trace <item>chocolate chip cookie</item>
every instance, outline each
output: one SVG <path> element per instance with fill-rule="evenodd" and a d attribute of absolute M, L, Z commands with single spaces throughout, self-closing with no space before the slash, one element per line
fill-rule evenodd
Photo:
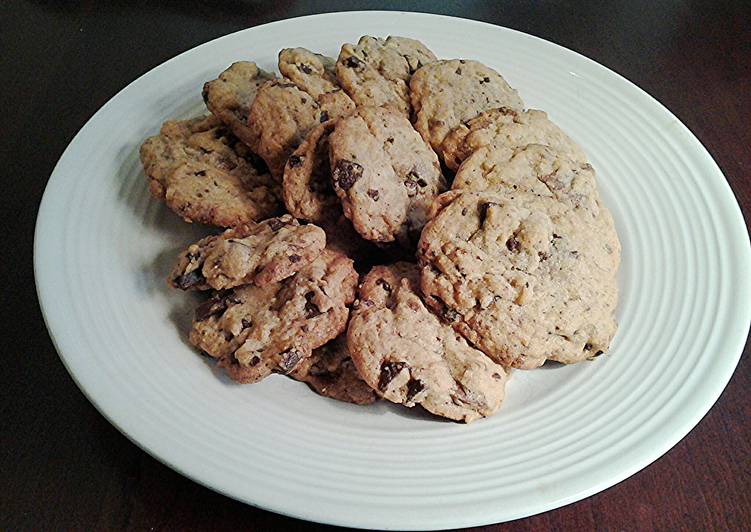
<path fill-rule="evenodd" d="M 272 373 L 289 373 L 315 350 L 344 331 L 349 313 L 348 305 L 354 300 L 357 276 L 350 259 L 337 252 L 325 249 L 317 258 L 292 276 L 279 282 L 262 285 L 248 285 L 216 293 L 196 309 L 190 340 L 193 345 L 215 358 L 233 380 L 243 383 L 257 382 Z"/>
<path fill-rule="evenodd" d="M 449 192 L 439 198 L 437 215 L 425 226 L 418 248 L 418 257 L 421 268 L 421 287 L 427 303 L 470 342 L 500 364 L 529 369 L 540 365 L 547 359 L 570 364 L 601 354 L 607 350 L 616 329 L 614 314 L 617 298 L 616 272 L 619 264 L 620 245 L 609 212 L 601 206 L 594 210 L 574 209 L 553 197 L 506 189 L 480 192 Z"/>
<path fill-rule="evenodd" d="M 335 59 L 328 57 L 300 47 L 296 48 L 287 48 L 280 50 L 278 58 L 278 68 L 283 77 L 289 80 L 302 90 L 317 98 L 323 94 L 334 92 L 341 90 L 336 79 L 335 68 Z"/>
<path fill-rule="evenodd" d="M 329 139 L 332 180 L 335 191 L 342 203 L 344 213 L 352 222 L 355 229 L 365 239 L 378 242 L 390 242 L 396 240 L 407 247 L 416 239 L 425 222 L 427 209 L 435 196 L 446 187 L 436 155 L 412 127 L 408 120 L 395 111 L 381 107 L 361 107 L 355 113 L 338 121 Z"/>
<path fill-rule="evenodd" d="M 331 119 L 348 114 L 354 110 L 354 104 L 342 91 L 325 93 L 316 98 L 288 79 L 281 80 L 268 82 L 260 88 L 250 110 L 248 125 L 250 132 L 249 146 L 266 162 L 274 179 L 281 181 L 287 159 L 302 142 L 310 131 L 316 126 Z"/>
<path fill-rule="evenodd" d="M 366 276 L 359 290 L 358 300 L 353 310 L 347 334 L 347 345 L 355 365 L 363 379 L 385 399 L 411 407 L 419 404 L 432 413 L 454 420 L 468 422 L 491 414 L 499 408 L 504 396 L 506 374 L 503 368 L 472 347 L 448 325 L 442 323 L 424 304 L 419 295 L 418 268 L 413 264 L 402 262 L 387 266 L 377 266 Z"/>
<path fill-rule="evenodd" d="M 494 145 L 484 146 L 475 151 L 460 167 L 452 184 L 452 189 L 477 191 L 510 190 L 532 193 L 541 196 L 549 196 L 568 205 L 572 208 L 590 210 L 596 217 L 599 206 L 594 168 L 588 163 L 573 160 L 564 152 L 560 152 L 548 146 L 539 144 L 530 144 L 514 150 Z"/>
<path fill-rule="evenodd" d="M 299 147 L 288 157 L 283 176 L 283 198 L 288 211 L 298 218 L 316 223 L 327 223 L 338 219 L 341 214 L 341 205 L 332 185 L 329 158 L 329 137 L 337 120 L 330 120 L 313 128 Z"/>
<path fill-rule="evenodd" d="M 356 46 L 348 43 L 342 46 L 336 65 L 336 74 L 341 85 L 358 106 L 388 106 L 409 118 L 411 110 L 409 91 L 409 82 L 413 73 L 422 66 L 437 60 L 433 53 L 417 40 L 401 37 L 391 36 L 386 39 L 362 36 Z"/>
<path fill-rule="evenodd" d="M 503 106 L 521 111 L 524 105 L 516 90 L 510 87 L 503 77 L 494 70 L 476 61 L 455 59 L 438 61 L 422 67 L 412 77 L 410 83 L 411 101 L 415 114 L 415 127 L 437 152 L 442 153 L 441 146 L 446 136 L 455 128 L 475 117 L 486 110 Z"/>
<path fill-rule="evenodd" d="M 277 214 L 281 207 L 279 187 L 268 174 L 260 172 L 254 165 L 254 158 L 248 149 L 214 115 L 186 120 L 165 122 L 158 135 L 146 139 L 140 149 L 140 155 L 152 195 L 162 200 L 185 220 L 224 227 L 228 227 L 265 218 Z"/>
<path fill-rule="evenodd" d="M 246 144 L 250 143 L 250 132 L 247 125 L 251 105 L 259 89 L 265 82 L 275 78 L 274 74 L 260 70 L 254 62 L 240 61 L 234 63 L 219 75 L 217 79 L 205 83 L 203 88 L 202 95 L 207 108 L 225 124 L 241 140 Z"/>
<path fill-rule="evenodd" d="M 521 112 L 515 108 L 499 107 L 482 113 L 465 124 L 461 124 L 452 130 L 443 141 L 440 148 L 446 166 L 455 170 L 472 152 L 483 146 L 491 144 L 512 149 L 517 149 L 531 143 L 546 145 L 575 161 L 584 163 L 588 160 L 582 149 L 548 118 L 547 114 L 542 111 L 532 109 Z"/>
<path fill-rule="evenodd" d="M 307 383 L 310 388 L 320 395 L 331 398 L 360 405 L 370 404 L 378 400 L 378 395 L 362 379 L 352 361 L 346 346 L 346 336 L 343 335 L 323 346 L 314 350 L 311 356 L 300 362 L 290 375 L 294 379 Z"/>
<path fill-rule="evenodd" d="M 170 283 L 176 288 L 206 290 L 212 288 L 217 290 L 233 288 L 241 285 L 253 283 L 260 286 L 280 281 L 294 274 L 318 257 L 326 245 L 326 238 L 324 230 L 314 225 L 300 225 L 290 214 L 277 218 L 272 218 L 256 224 L 245 224 L 226 230 L 223 234 L 207 237 L 190 246 L 182 253 L 170 276 Z"/>

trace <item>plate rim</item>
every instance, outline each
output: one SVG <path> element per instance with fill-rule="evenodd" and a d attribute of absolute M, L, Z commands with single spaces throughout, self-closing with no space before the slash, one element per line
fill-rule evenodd
<path fill-rule="evenodd" d="M 482 21 L 433 13 L 383 10 L 359 10 L 314 14 L 278 20 L 246 28 L 220 36 L 183 51 L 143 73 L 117 92 L 88 119 L 71 140 L 59 158 L 47 181 L 37 214 L 33 242 L 33 267 L 36 291 L 45 325 L 59 358 L 81 392 L 103 417 L 130 441 L 160 462 L 193 481 L 214 491 L 249 505 L 290 517 L 321 523 L 360 528 L 378 526 L 387 529 L 423 530 L 426 524 L 388 522 L 383 524 L 381 515 L 376 521 L 363 517 L 361 523 L 302 510 L 289 511 L 289 505 L 258 504 L 243 494 L 211 483 L 198 475 L 186 470 L 171 457 L 162 455 L 137 440 L 103 408 L 96 398 L 89 393 L 67 360 L 61 342 L 63 334 L 55 324 L 55 317 L 51 315 L 51 286 L 46 284 L 42 259 L 54 252 L 44 233 L 45 227 L 54 222 L 50 189 L 63 160 L 70 155 L 87 127 L 101 115 L 125 92 L 145 78 L 186 55 L 242 33 L 301 20 L 367 15 L 390 17 L 403 15 L 454 20 L 514 33 L 519 37 L 543 42 L 567 53 L 572 54 L 645 95 L 664 114 L 679 124 L 678 129 L 695 148 L 692 153 L 699 156 L 712 170 L 712 189 L 724 204 L 733 207 L 722 213 L 727 226 L 738 232 L 746 228 L 742 210 L 726 177 L 708 150 L 686 125 L 655 97 L 614 70 L 580 53 L 543 38 L 510 28 Z M 661 457 L 683 439 L 703 418 L 715 404 L 728 384 L 741 358 L 751 324 L 751 282 L 746 281 L 740 290 L 750 296 L 745 308 L 745 325 L 738 320 L 738 334 L 732 343 L 734 357 L 724 366 L 722 375 L 700 388 L 705 392 L 701 402 L 702 407 L 684 414 L 678 427 L 673 425 L 670 436 L 661 439 L 660 444 L 643 453 L 641 459 L 622 469 L 620 473 L 592 484 L 588 488 L 547 504 L 541 503 L 522 512 L 503 512 L 502 521 L 487 521 L 493 512 L 488 511 L 484 517 L 457 518 L 454 522 L 428 523 L 441 529 L 471 526 L 510 521 L 556 509 L 594 495 L 619 483 L 645 468 Z M 733 259 L 751 271 L 751 245 L 747 229 L 745 243 L 735 238 L 728 240 L 737 252 Z"/>

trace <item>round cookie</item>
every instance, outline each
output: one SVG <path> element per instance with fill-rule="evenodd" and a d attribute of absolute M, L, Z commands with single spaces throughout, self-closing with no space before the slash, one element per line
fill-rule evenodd
<path fill-rule="evenodd" d="M 330 120 L 313 128 L 300 146 L 290 155 L 285 166 L 283 177 L 283 198 L 287 210 L 297 218 L 316 223 L 327 223 L 338 219 L 341 214 L 341 204 L 332 186 L 329 159 L 329 137 L 334 128 L 336 120 Z"/>
<path fill-rule="evenodd" d="M 348 43 L 342 46 L 336 65 L 336 75 L 341 85 L 358 106 L 387 106 L 409 117 L 411 110 L 409 91 L 409 82 L 412 75 L 421 66 L 437 60 L 433 53 L 417 40 L 401 37 L 391 36 L 386 39 L 362 36 L 356 46 Z"/>
<path fill-rule="evenodd" d="M 456 170 L 462 162 L 476 150 L 483 146 L 492 144 L 514 150 L 529 144 L 544 144 L 575 161 L 586 163 L 587 159 L 581 148 L 550 120 L 545 112 L 532 109 L 521 112 L 504 106 L 484 112 L 471 120 L 454 128 L 443 140 L 440 149 L 444 162 L 450 169 Z"/>
<path fill-rule="evenodd" d="M 543 196 L 549 196 L 574 208 L 580 208 L 591 211 L 596 217 L 598 207 L 598 195 L 595 178 L 595 171 L 590 164 L 573 160 L 563 153 L 541 144 L 531 144 L 512 150 L 502 146 L 488 145 L 478 149 L 461 164 L 452 184 L 452 189 L 477 191 L 488 190 L 517 190 Z"/>
<path fill-rule="evenodd" d="M 251 138 L 247 123 L 251 105 L 259 89 L 265 82 L 275 78 L 274 74 L 260 70 L 254 62 L 240 61 L 234 63 L 219 75 L 217 79 L 204 83 L 202 94 L 205 103 L 210 112 L 219 118 L 223 123 L 227 125 L 236 136 L 245 143 L 249 144 Z"/>
<path fill-rule="evenodd" d="M 278 81 L 271 81 L 261 87 L 251 107 L 248 122 L 250 133 L 249 146 L 266 162 L 273 177 L 281 182 L 287 159 L 316 125 L 354 111 L 354 104 L 342 91 L 321 94 L 317 99 L 288 80 L 283 79 Z"/>
<path fill-rule="evenodd" d="M 358 301 L 353 309 L 347 333 L 347 346 L 360 375 L 374 389 L 387 400 L 410 407 L 419 404 L 432 413 L 454 420 L 467 422 L 490 415 L 499 408 L 503 398 L 506 376 L 504 369 L 467 343 L 450 325 L 443 324 L 424 304 L 419 295 L 418 268 L 413 264 L 401 262 L 386 266 L 377 266 L 366 276 L 359 289 Z"/>
<path fill-rule="evenodd" d="M 524 105 L 516 90 L 510 87 L 503 77 L 494 70 L 476 61 L 455 59 L 438 61 L 422 67 L 412 77 L 410 82 L 411 100 L 415 115 L 415 127 L 429 144 L 439 153 L 444 138 L 456 127 L 475 117 L 486 110 L 503 106 L 513 109 L 522 110 Z"/>
<path fill-rule="evenodd" d="M 323 229 L 313 225 L 300 225 L 290 214 L 277 218 L 272 218 L 256 224 L 245 224 L 226 230 L 223 234 L 207 237 L 190 246 L 182 253 L 170 276 L 170 282 L 174 288 L 206 290 L 212 288 L 217 290 L 233 288 L 241 285 L 253 283 L 260 286 L 280 281 L 294 274 L 318 257 L 326 245 L 326 237 Z"/>
<path fill-rule="evenodd" d="M 272 373 L 289 373 L 316 348 L 321 346 L 344 331 L 349 313 L 348 305 L 353 302 L 357 281 L 357 275 L 350 260 L 339 253 L 326 249 L 314 261 L 283 281 L 260 286 L 250 285 L 216 293 L 197 308 L 190 336 L 191 343 L 212 357 L 219 359 L 219 364 L 233 380 L 243 383 L 257 382 Z"/>
<path fill-rule="evenodd" d="M 243 144 L 214 116 L 178 121 L 168 121 L 163 124 L 158 135 L 146 139 L 140 148 L 140 156 L 149 184 L 151 194 L 165 203 L 188 222 L 196 222 L 225 227 L 229 227 L 273 216 L 279 212 L 281 191 L 270 175 L 258 171 L 254 165 L 254 159 L 248 148 Z"/>
<path fill-rule="evenodd" d="M 472 344 L 503 365 L 529 369 L 538 366 L 548 359 L 570 364 L 598 355 L 607 350 L 616 329 L 614 314 L 617 298 L 616 274 L 619 262 L 620 246 L 609 211 L 601 206 L 593 210 L 574 208 L 551 197 L 507 189 L 481 192 L 450 192 L 438 198 L 436 216 L 425 226 L 418 248 L 418 257 L 421 268 L 421 286 L 426 302 Z"/>
<path fill-rule="evenodd" d="M 311 356 L 300 362 L 289 376 L 306 384 L 313 390 L 320 395 L 342 401 L 360 405 L 370 404 L 378 400 L 378 396 L 362 379 L 352 361 L 346 346 L 346 336 L 342 335 L 321 347 L 314 350 Z"/>
<path fill-rule="evenodd" d="M 345 216 L 351 220 L 356 231 L 365 239 L 378 242 L 398 241 L 407 248 L 415 241 L 426 220 L 427 209 L 435 196 L 446 188 L 436 155 L 402 115 L 384 107 L 361 107 L 355 113 L 338 121 L 329 139 L 333 187 L 341 201 Z"/>

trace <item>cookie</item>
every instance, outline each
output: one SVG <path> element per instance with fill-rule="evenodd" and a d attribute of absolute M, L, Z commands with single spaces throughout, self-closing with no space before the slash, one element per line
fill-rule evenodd
<path fill-rule="evenodd" d="M 202 94 L 205 103 L 210 112 L 221 120 L 243 143 L 250 144 L 250 133 L 247 123 L 251 105 L 259 89 L 265 82 L 275 78 L 274 74 L 260 70 L 254 62 L 240 61 L 234 63 L 219 75 L 217 79 L 204 83 Z"/>
<path fill-rule="evenodd" d="M 343 335 L 323 346 L 314 350 L 311 356 L 300 362 L 289 376 L 304 383 L 320 395 L 342 401 L 362 405 L 370 404 L 378 400 L 378 395 L 362 379 L 352 361 L 346 346 L 346 336 Z"/>
<path fill-rule="evenodd" d="M 409 82 L 413 73 L 422 66 L 436 60 L 434 54 L 419 41 L 407 38 L 391 36 L 386 39 L 362 36 L 356 46 L 348 43 L 342 46 L 336 65 L 336 75 L 341 85 L 358 107 L 370 105 L 377 106 L 387 106 L 409 117 L 411 110 L 409 91 Z"/>
<path fill-rule="evenodd" d="M 537 144 L 530 144 L 514 150 L 493 145 L 481 147 L 462 163 L 452 183 L 452 189 L 477 191 L 490 190 L 517 190 L 543 196 L 549 196 L 576 209 L 584 209 L 592 212 L 596 217 L 599 206 L 594 168 L 588 163 L 575 161 L 565 154 L 545 145 Z"/>
<path fill-rule="evenodd" d="M 575 363 L 606 352 L 616 329 L 614 314 L 617 298 L 616 274 L 619 262 L 620 246 L 609 211 L 600 205 L 595 210 L 575 209 L 553 197 L 506 189 L 480 192 L 451 191 L 437 199 L 437 215 L 425 226 L 418 248 L 422 290 L 427 303 L 470 342 L 500 364 L 527 369 L 539 366 L 547 359 L 565 363 Z"/>
<path fill-rule="evenodd" d="M 337 220 L 341 214 L 341 204 L 332 186 L 329 159 L 329 137 L 334 128 L 336 120 L 330 120 L 313 128 L 299 147 L 290 155 L 285 166 L 283 177 L 283 198 L 287 210 L 297 218 L 316 223 L 327 223 Z"/>
<path fill-rule="evenodd" d="M 425 222 L 427 209 L 435 196 L 446 187 L 436 155 L 412 127 L 408 120 L 398 113 L 384 107 L 361 107 L 355 113 L 338 121 L 329 139 L 333 187 L 341 201 L 345 216 L 351 220 L 356 231 L 365 239 L 377 242 L 397 241 L 408 247 L 417 237 Z"/>
<path fill-rule="evenodd" d="M 190 246 L 182 253 L 170 276 L 170 283 L 176 288 L 205 290 L 213 288 L 217 290 L 233 288 L 241 285 L 253 283 L 260 286 L 280 281 L 294 274 L 318 257 L 326 245 L 326 237 L 323 229 L 313 225 L 300 225 L 290 214 L 277 218 L 271 218 L 255 224 L 245 224 L 226 230 L 223 234 L 207 237 Z"/>
<path fill-rule="evenodd" d="M 410 407 L 419 404 L 432 413 L 454 420 L 467 422 L 490 415 L 499 408 L 504 396 L 506 373 L 502 367 L 471 346 L 449 325 L 442 323 L 424 304 L 419 295 L 418 268 L 413 264 L 402 262 L 387 266 L 377 266 L 366 276 L 359 289 L 358 301 L 353 309 L 347 333 L 347 345 L 354 363 L 365 382 L 386 399 Z"/>
<path fill-rule="evenodd" d="M 328 120 L 350 113 L 354 110 L 354 104 L 342 91 L 325 93 L 316 98 L 287 79 L 268 82 L 260 88 L 250 110 L 248 125 L 250 133 L 249 145 L 267 164 L 272 175 L 277 181 L 281 181 L 287 159 L 314 127 Z"/>
<path fill-rule="evenodd" d="M 164 201 L 168 206 L 187 221 L 227 227 L 262 219 L 274 215 L 280 211 L 280 191 L 278 186 L 268 174 L 262 173 L 254 166 L 254 159 L 248 148 L 244 145 L 213 115 L 186 120 L 165 122 L 158 135 L 148 138 L 140 148 L 140 156 L 149 184 L 149 190 L 153 196 Z"/>
<path fill-rule="evenodd" d="M 318 348 L 344 331 L 349 313 L 348 305 L 354 300 L 357 276 L 350 260 L 339 253 L 326 249 L 313 261 L 293 275 L 279 282 L 262 285 L 248 285 L 216 293 L 197 308 L 190 336 L 191 343 L 212 357 L 219 359 L 219 364 L 233 380 L 243 383 L 257 382 L 272 373 L 289 373 L 303 360 L 312 354 L 312 350 Z"/>
<path fill-rule="evenodd" d="M 491 144 L 514 150 L 532 143 L 546 145 L 575 161 L 586 163 L 587 159 L 581 148 L 550 120 L 545 112 L 532 109 L 523 112 L 507 107 L 500 107 L 482 113 L 465 124 L 460 124 L 447 135 L 441 144 L 440 151 L 447 167 L 456 170 L 464 159 L 480 147 Z"/>
<path fill-rule="evenodd" d="M 441 153 L 441 145 L 447 135 L 455 128 L 475 117 L 486 110 L 503 106 L 511 109 L 522 110 L 524 105 L 516 90 L 510 87 L 503 77 L 494 70 L 476 61 L 455 59 L 438 61 L 422 67 L 412 77 L 410 83 L 411 101 L 415 115 L 415 127 L 423 137 L 437 152 Z"/>
<path fill-rule="evenodd" d="M 278 68 L 283 77 L 289 80 L 302 90 L 317 98 L 323 94 L 341 90 L 336 79 L 334 59 L 323 55 L 314 53 L 304 48 L 284 48 L 279 52 L 278 61 Z"/>

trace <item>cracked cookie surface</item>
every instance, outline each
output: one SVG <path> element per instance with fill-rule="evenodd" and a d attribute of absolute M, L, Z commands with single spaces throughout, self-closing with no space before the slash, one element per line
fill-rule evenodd
<path fill-rule="evenodd" d="M 440 148 L 445 164 L 451 169 L 456 170 L 464 160 L 481 147 L 489 145 L 515 150 L 529 144 L 543 144 L 575 161 L 584 163 L 588 160 L 581 148 L 550 120 L 545 112 L 533 109 L 522 111 L 505 107 L 501 107 L 486 111 L 464 124 L 457 126 L 445 137 Z"/>
<path fill-rule="evenodd" d="M 350 305 L 354 299 L 357 276 L 350 259 L 337 252 L 325 249 L 316 259 L 293 275 L 279 282 L 262 285 L 248 285 L 216 293 L 197 308 L 190 336 L 191 343 L 212 357 L 219 359 L 219 364 L 233 380 L 243 383 L 257 382 L 272 373 L 289 373 L 314 350 L 345 331 Z"/>
<path fill-rule="evenodd" d="M 499 408 L 504 396 L 506 374 L 503 368 L 472 347 L 449 325 L 442 323 L 424 304 L 419 295 L 419 273 L 417 265 L 402 262 L 391 265 L 375 267 L 365 278 L 359 289 L 358 301 L 353 310 L 347 334 L 347 345 L 359 373 L 368 384 L 387 400 L 410 407 L 419 404 L 432 413 L 454 420 L 467 422 L 490 415 Z"/>
<path fill-rule="evenodd" d="M 527 192 L 535 195 L 552 197 L 576 209 L 584 209 L 590 211 L 596 216 L 599 208 L 598 194 L 593 167 L 587 163 L 574 160 L 568 156 L 548 146 L 537 144 L 530 144 L 514 150 L 492 145 L 481 147 L 463 162 L 452 183 L 452 190 L 487 191 L 499 190 Z"/>
<path fill-rule="evenodd" d="M 437 199 L 437 214 L 425 227 L 417 250 L 421 269 L 421 286 L 426 302 L 472 344 L 503 365 L 528 369 L 539 366 L 547 359 L 565 363 L 573 363 L 596 356 L 607 350 L 616 329 L 614 314 L 617 298 L 616 274 L 619 262 L 620 246 L 609 212 L 598 203 L 597 209 L 574 208 L 554 197 L 507 189 L 481 192 L 451 191 Z"/>
<path fill-rule="evenodd" d="M 253 224 L 245 224 L 226 230 L 223 234 L 206 237 L 189 246 L 180 256 L 170 276 L 170 282 L 174 288 L 204 290 L 211 289 L 222 290 L 253 283 L 260 286 L 280 281 L 294 274 L 318 257 L 326 245 L 326 238 L 324 230 L 314 225 L 300 225 L 290 214 Z"/>
<path fill-rule="evenodd" d="M 168 206 L 185 220 L 224 227 L 228 227 L 265 218 L 277 214 L 281 208 L 279 187 L 268 174 L 260 172 L 254 165 L 254 156 L 245 145 L 241 142 L 214 115 L 184 120 L 173 120 L 163 123 L 159 134 L 146 139 L 140 148 L 140 157 L 149 182 L 149 190 L 153 196 L 164 201 Z"/>
<path fill-rule="evenodd" d="M 341 201 L 345 216 L 351 220 L 355 230 L 367 240 L 382 242 L 397 241 L 407 247 L 416 240 L 426 220 L 427 210 L 434 197 L 446 188 L 437 157 L 405 118 L 394 111 L 381 107 L 361 107 L 353 114 L 338 120 L 329 138 L 330 160 L 334 190 Z"/>
<path fill-rule="evenodd" d="M 263 71 L 254 62 L 240 61 L 234 63 L 220 74 L 217 79 L 205 83 L 202 92 L 203 99 L 210 112 L 221 120 L 240 140 L 249 145 L 251 136 L 247 123 L 251 105 L 254 100 L 259 89 L 264 83 L 275 78 L 274 74 Z"/>
<path fill-rule="evenodd" d="M 385 39 L 368 36 L 362 36 L 356 45 L 347 43 L 342 46 L 336 65 L 336 74 L 341 85 L 358 106 L 384 106 L 389 107 L 409 118 L 411 110 L 409 90 L 409 82 L 413 73 L 422 66 L 436 60 L 434 54 L 423 44 L 416 40 L 402 37 L 392 36 Z"/>
<path fill-rule="evenodd" d="M 278 182 L 282 180 L 285 164 L 292 153 L 302 142 L 311 130 L 318 125 L 331 119 L 348 114 L 354 110 L 354 103 L 341 91 L 324 93 L 316 97 L 301 89 L 290 80 L 284 79 L 265 83 L 259 90 L 250 110 L 248 125 L 250 132 L 249 147 L 266 162 L 272 175 Z"/>
<path fill-rule="evenodd" d="M 412 77 L 410 82 L 411 100 L 415 115 L 415 127 L 436 152 L 441 153 L 441 144 L 449 133 L 455 128 L 475 117 L 486 110 L 503 106 L 520 111 L 524 105 L 516 90 L 512 88 L 498 72 L 476 61 L 455 59 L 438 61 L 422 67 Z"/>

